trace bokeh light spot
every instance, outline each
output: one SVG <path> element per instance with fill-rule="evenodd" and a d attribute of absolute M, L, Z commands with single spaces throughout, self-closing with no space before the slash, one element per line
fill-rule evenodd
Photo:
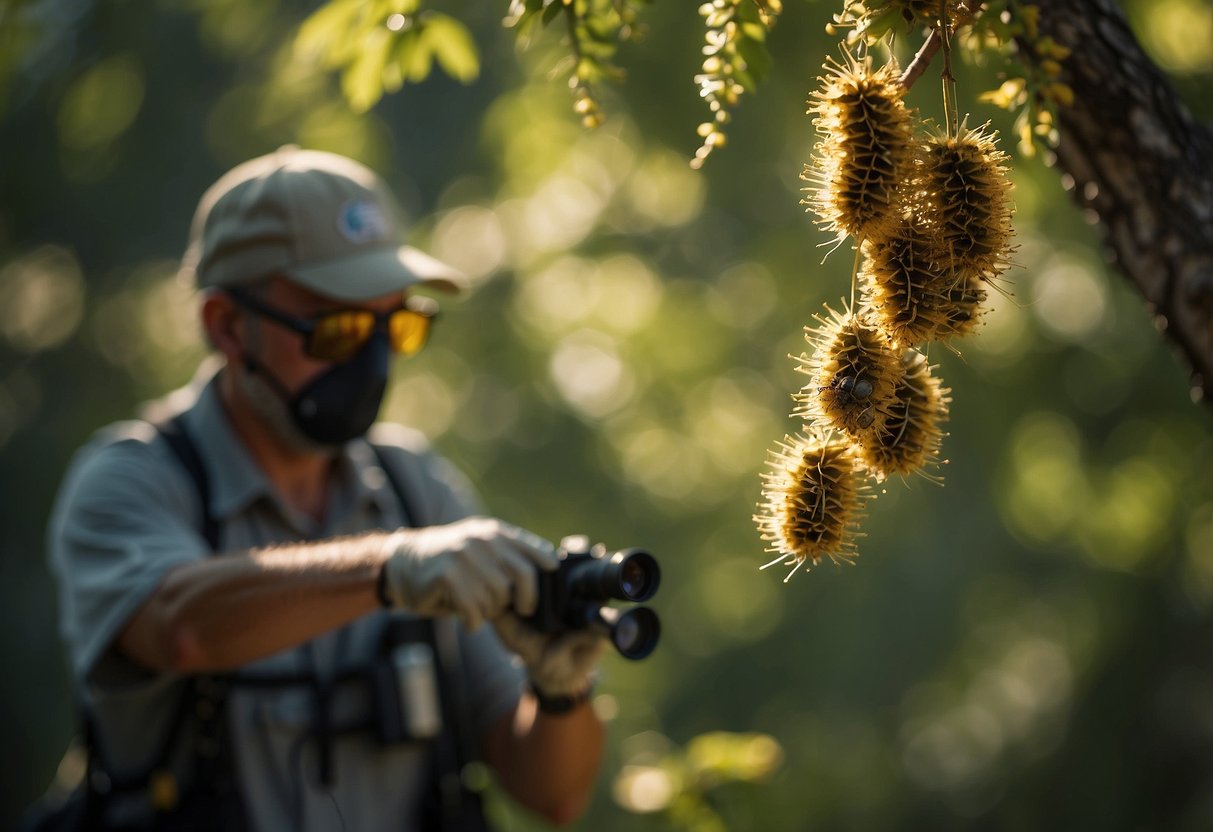
<path fill-rule="evenodd" d="M 707 567 L 698 573 L 696 582 L 702 614 L 697 625 L 709 625 L 721 641 L 742 644 L 760 641 L 774 631 L 781 621 L 784 608 L 782 588 L 757 569 L 752 558 L 733 558 Z"/>
<path fill-rule="evenodd" d="M 1014 530 L 1030 539 L 1040 542 L 1053 540 L 1067 530 L 1088 501 L 1088 488 L 1080 463 L 1081 440 L 1071 422 L 1055 414 L 1039 413 L 1022 418 L 1011 440 L 1010 473 L 1009 489 L 1003 507 Z"/>
<path fill-rule="evenodd" d="M 1148 13 L 1134 15 L 1134 22 L 1140 25 L 1140 35 L 1151 56 L 1166 70 L 1181 74 L 1207 73 L 1213 70 L 1213 7 L 1200 0 L 1154 0 L 1148 4 Z"/>
<path fill-rule="evenodd" d="M 464 206 L 448 212 L 439 220 L 433 232 L 430 252 L 439 259 L 460 270 L 474 283 L 481 282 L 502 266 L 507 254 L 507 240 L 500 220 L 495 212 L 490 209 L 477 206 Z"/>
<path fill-rule="evenodd" d="M 0 272 L 0 333 L 16 349 L 31 353 L 43 351 L 60 345 L 75 332 L 83 316 L 85 296 L 85 286 L 79 265 L 74 256 L 64 248 L 47 246 L 38 249 L 6 265 Z"/>
<path fill-rule="evenodd" d="M 613 788 L 614 797 L 619 804 L 630 811 L 643 814 L 660 811 L 668 806 L 676 791 L 676 785 L 670 772 L 660 767 L 631 765 L 624 767 L 614 781 Z"/>
<path fill-rule="evenodd" d="M 633 377 L 621 360 L 611 339 L 600 333 L 589 330 L 579 330 L 562 339 L 558 344 L 549 364 L 549 374 L 557 389 L 566 402 L 587 416 L 600 418 L 626 405 L 634 389 Z"/>
<path fill-rule="evenodd" d="M 1070 258 L 1058 258 L 1046 265 L 1033 284 L 1034 295 L 1032 309 L 1045 328 L 1064 340 L 1079 341 L 1091 335 L 1103 324 L 1108 307 L 1106 289 L 1090 268 L 1078 261 Z"/>
<path fill-rule="evenodd" d="M 136 119 L 143 102 L 145 88 L 142 68 L 133 54 L 118 54 L 103 60 L 92 67 L 73 82 L 64 97 L 58 115 L 59 140 L 63 147 L 79 151 L 92 151 L 104 148 L 124 133 Z"/>

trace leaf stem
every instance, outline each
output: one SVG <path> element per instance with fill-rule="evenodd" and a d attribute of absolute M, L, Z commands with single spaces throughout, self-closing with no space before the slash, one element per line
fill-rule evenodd
<path fill-rule="evenodd" d="M 574 59 L 574 65 L 573 74 L 580 84 L 579 71 L 583 56 L 578 30 L 578 16 L 574 2 L 564 3 L 564 8 L 571 51 Z"/>
<path fill-rule="evenodd" d="M 948 0 L 940 0 L 940 14 L 938 31 L 942 33 L 942 46 L 944 66 L 941 76 L 943 91 L 943 104 L 945 123 L 945 128 L 949 137 L 956 137 L 959 132 L 959 106 L 956 94 L 956 80 L 952 70 L 951 55 L 952 51 L 950 37 L 952 30 L 948 12 Z"/>
<path fill-rule="evenodd" d="M 936 26 L 931 32 L 900 77 L 899 84 L 908 90 L 922 76 L 935 55 L 944 45 L 946 36 Z M 982 9 L 983 4 L 979 2 L 961 5 L 953 21 L 952 31 L 955 31 L 972 21 Z M 950 64 L 945 70 L 950 74 Z"/>

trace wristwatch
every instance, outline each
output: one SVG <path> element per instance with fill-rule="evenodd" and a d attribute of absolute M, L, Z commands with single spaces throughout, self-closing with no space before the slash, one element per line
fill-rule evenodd
<path fill-rule="evenodd" d="M 537 700 L 539 711 L 546 714 L 553 715 L 568 713 L 584 703 L 589 701 L 592 695 L 594 687 L 592 683 L 587 686 L 584 691 L 577 694 L 552 696 L 543 693 L 533 681 L 528 679 L 528 688 Z"/>
<path fill-rule="evenodd" d="M 395 606 L 388 590 L 386 560 L 380 567 L 376 579 L 376 596 L 381 606 L 386 609 L 393 609 Z"/>

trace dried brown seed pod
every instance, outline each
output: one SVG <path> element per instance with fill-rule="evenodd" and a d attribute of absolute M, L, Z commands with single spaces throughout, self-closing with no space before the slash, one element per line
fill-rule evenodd
<path fill-rule="evenodd" d="M 863 308 L 899 346 L 908 347 L 929 341 L 948 340 L 970 334 L 979 323 L 986 292 L 978 275 L 971 270 L 955 268 L 954 260 L 942 255 L 938 239 L 931 225 L 909 219 L 880 244 L 865 243 L 863 247 L 865 258 L 859 274 Z"/>
<path fill-rule="evenodd" d="M 792 413 L 811 421 L 838 428 L 854 439 L 880 428 L 893 398 L 894 388 L 901 372 L 900 353 L 877 324 L 863 316 L 837 313 L 827 308 L 828 318 L 818 317 L 819 327 L 805 329 L 805 337 L 815 349 L 811 357 L 800 356 L 797 370 L 810 375 L 810 381 L 794 397 L 798 404 Z"/>
<path fill-rule="evenodd" d="M 935 135 L 921 143 L 916 157 L 915 191 L 921 200 L 915 209 L 921 220 L 934 230 L 933 239 L 939 247 L 938 259 L 965 275 L 993 279 L 1007 269 L 1011 252 L 1013 206 L 1010 199 L 1011 183 L 1007 175 L 1007 155 L 997 148 L 995 132 L 984 126 L 974 129 L 962 129 L 958 136 Z"/>
<path fill-rule="evenodd" d="M 801 178 L 811 183 L 805 203 L 818 214 L 820 225 L 841 238 L 848 235 L 861 239 L 881 239 L 896 225 L 902 192 L 901 187 L 911 165 L 912 129 L 910 114 L 903 101 L 905 91 L 898 81 L 899 70 L 894 60 L 875 70 L 870 55 L 859 60 L 846 53 L 843 63 L 827 62 L 821 88 L 810 96 L 808 113 L 815 115 L 814 122 L 820 135 L 813 161 L 806 168 Z"/>
<path fill-rule="evenodd" d="M 785 581 L 803 564 L 810 568 L 826 556 L 835 562 L 851 562 L 857 554 L 858 525 L 872 490 L 856 457 L 854 447 L 841 437 L 819 429 L 810 429 L 806 434 L 785 438 L 770 452 L 767 464 L 771 470 L 763 474 L 763 499 L 754 518 L 768 551 L 779 555 L 762 568 L 782 563 L 793 566 Z"/>
<path fill-rule="evenodd" d="M 907 349 L 902 358 L 903 373 L 895 388 L 894 401 L 880 430 L 865 437 L 858 455 L 866 466 L 879 480 L 895 474 L 905 476 L 938 463 L 940 446 L 944 435 L 941 427 L 949 415 L 950 393 L 932 373 L 925 357 L 917 351 Z"/>

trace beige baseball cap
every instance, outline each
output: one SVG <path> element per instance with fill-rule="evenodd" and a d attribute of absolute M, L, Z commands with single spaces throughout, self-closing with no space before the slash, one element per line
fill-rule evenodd
<path fill-rule="evenodd" d="M 462 290 L 466 279 L 457 270 L 416 249 L 403 244 L 399 209 L 380 177 L 360 163 L 335 154 L 289 146 L 241 164 L 220 178 L 202 197 L 192 223 L 189 243 L 180 271 L 200 289 L 246 284 L 278 274 L 324 296 L 347 301 L 362 301 L 425 283 L 450 293 Z"/>

